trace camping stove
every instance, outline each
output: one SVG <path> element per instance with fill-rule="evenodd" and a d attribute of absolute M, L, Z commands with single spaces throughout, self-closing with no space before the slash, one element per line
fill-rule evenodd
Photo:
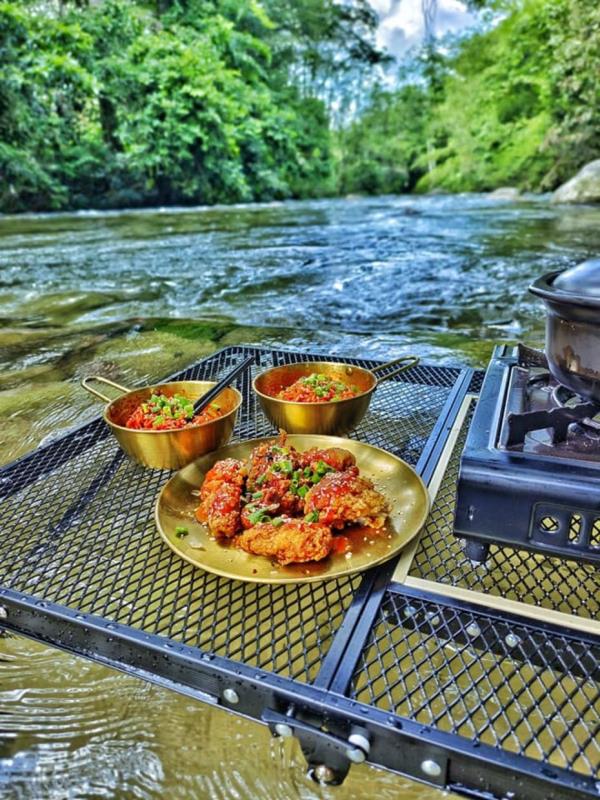
<path fill-rule="evenodd" d="M 520 344 L 517 348 L 497 346 L 487 371 L 461 459 L 455 519 L 455 535 L 466 539 L 466 555 L 474 561 L 485 561 L 490 544 L 506 545 L 566 558 L 600 563 L 600 405 L 586 400 L 560 384 L 550 375 L 544 354 Z"/>

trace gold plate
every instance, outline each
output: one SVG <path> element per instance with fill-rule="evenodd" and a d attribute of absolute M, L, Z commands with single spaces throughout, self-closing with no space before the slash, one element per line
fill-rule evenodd
<path fill-rule="evenodd" d="M 275 441 L 275 437 L 260 438 L 226 446 L 202 457 L 177 472 L 162 489 L 156 504 L 155 517 L 158 530 L 165 541 L 180 557 L 209 572 L 228 578 L 258 583 L 278 584 L 321 581 L 362 571 L 392 558 L 421 530 L 429 510 L 429 498 L 427 490 L 421 479 L 407 463 L 382 449 L 349 439 L 318 435 L 289 435 L 286 442 L 302 451 L 315 447 L 341 447 L 353 453 L 361 474 L 370 479 L 388 500 L 390 511 L 385 527 L 380 533 L 367 528 L 343 531 L 352 540 L 353 550 L 351 557 L 346 554 L 333 554 L 322 561 L 282 566 L 265 557 L 250 555 L 230 544 L 221 544 L 211 537 L 205 525 L 196 521 L 194 513 L 199 503 L 198 492 L 207 471 L 219 460 L 227 458 L 246 459 L 255 446 L 270 441 Z M 185 526 L 189 533 L 180 539 L 176 535 L 177 526 Z"/>

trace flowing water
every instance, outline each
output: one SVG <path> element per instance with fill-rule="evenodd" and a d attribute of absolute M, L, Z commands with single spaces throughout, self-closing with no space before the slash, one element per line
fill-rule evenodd
<path fill-rule="evenodd" d="M 539 346 L 543 340 L 543 309 L 526 291 L 534 276 L 573 264 L 600 251 L 600 209 L 551 207 L 543 197 L 511 204 L 473 195 L 334 200 L 232 207 L 0 217 L 0 461 L 7 462 L 67 428 L 98 415 L 98 407 L 77 385 L 83 375 L 99 373 L 125 384 L 149 383 L 223 346 L 240 342 L 309 348 L 325 353 L 389 358 L 413 351 L 432 362 L 484 365 L 495 342 L 522 340 Z M 13 799 L 112 798 L 355 798 L 434 798 L 442 795 L 398 777 L 365 767 L 353 768 L 343 788 L 319 789 L 304 776 L 302 756 L 294 743 L 273 742 L 264 728 L 99 666 L 8 635 L 0 640 L 0 796 Z"/>

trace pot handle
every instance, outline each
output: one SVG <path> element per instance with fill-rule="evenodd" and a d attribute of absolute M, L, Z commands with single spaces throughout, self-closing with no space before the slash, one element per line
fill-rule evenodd
<path fill-rule="evenodd" d="M 119 390 L 120 394 L 125 394 L 129 392 L 129 389 L 101 376 L 87 376 L 81 380 L 81 386 L 87 391 L 105 402 L 110 403 L 112 399 L 103 394 L 90 386 L 89 387 L 89 382 L 94 381 L 108 385 Z"/>
<path fill-rule="evenodd" d="M 420 360 L 419 356 L 411 355 L 406 355 L 371 369 L 371 372 L 375 374 L 380 371 L 399 364 L 403 364 L 399 368 L 377 379 L 377 385 L 384 381 L 392 378 L 418 364 Z"/>

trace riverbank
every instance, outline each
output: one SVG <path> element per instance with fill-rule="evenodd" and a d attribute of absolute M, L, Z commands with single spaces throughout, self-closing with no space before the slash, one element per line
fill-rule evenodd
<path fill-rule="evenodd" d="M 123 217 L 142 214 L 157 215 L 177 215 L 242 211 L 250 209 L 254 211 L 274 209 L 290 206 L 294 203 L 311 203 L 315 205 L 322 203 L 352 201 L 398 201 L 404 204 L 406 213 L 420 213 L 410 205 L 413 200 L 418 202 L 423 198 L 433 198 L 440 197 L 466 199 L 472 198 L 477 202 L 493 201 L 511 203 L 553 203 L 569 205 L 595 205 L 600 203 L 596 198 L 600 190 L 600 159 L 585 166 L 566 183 L 552 192 L 523 191 L 515 186 L 501 186 L 485 192 L 445 190 L 441 187 L 422 192 L 391 194 L 373 194 L 366 192 L 354 192 L 343 195 L 332 193 L 313 198 L 291 198 L 258 202 L 242 202 L 177 205 L 159 205 L 149 202 L 138 205 L 67 207 L 56 210 L 47 210 L 6 212 L 0 211 L 0 221 L 23 220 L 67 219 L 72 220 L 101 217 Z M 589 192 L 591 199 L 586 198 Z"/>

